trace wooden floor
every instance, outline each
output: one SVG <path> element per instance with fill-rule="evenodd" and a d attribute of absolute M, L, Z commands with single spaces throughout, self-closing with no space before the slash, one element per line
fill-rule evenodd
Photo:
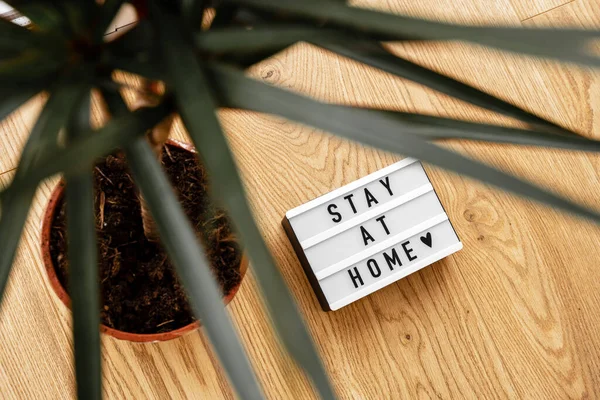
<path fill-rule="evenodd" d="M 433 183 L 465 246 L 460 252 L 339 311 L 322 313 L 280 224 L 286 210 L 394 162 L 400 158 L 272 117 L 230 110 L 220 114 L 245 181 L 257 220 L 313 335 L 337 393 L 342 399 L 427 398 L 600 398 L 600 227 L 500 192 L 476 182 L 427 166 Z M 69 312 L 54 295 L 46 280 L 39 252 L 40 220 L 55 180 L 42 184 L 30 215 L 0 314 L 0 385 L 3 398 L 36 399 L 73 398 L 74 389 Z M 481 88 L 585 134 L 600 137 L 600 72 L 554 62 L 533 60 L 460 43 L 397 44 L 398 53 Z M 307 45 L 299 45 L 253 68 L 251 74 L 260 79 L 325 100 L 390 108 L 508 124 L 509 121 L 416 85 L 315 49 Z M 103 337 L 104 388 L 107 398 L 197 398 L 214 399 L 234 397 L 202 331 L 167 343 L 139 345 Z M 600 27 L 600 6 L 597 0 L 424 0 L 364 2 L 367 6 L 447 21 L 499 25 Z M 511 146 L 453 142 L 451 148 L 537 182 L 598 209 L 600 156 Z M 281 350 L 271 330 L 251 267 L 239 293 L 228 308 L 269 399 L 314 398 L 309 383 Z M 9 182 L 27 131 L 43 101 L 36 98 L 0 125 L 0 183 Z M 179 126 L 173 136 L 185 137 Z"/>

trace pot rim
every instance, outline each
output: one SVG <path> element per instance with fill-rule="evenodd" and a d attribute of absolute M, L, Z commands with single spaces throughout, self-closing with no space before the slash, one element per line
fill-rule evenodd
<path fill-rule="evenodd" d="M 65 183 L 62 179 L 54 189 L 49 199 L 42 221 L 41 244 L 42 258 L 50 284 L 55 293 L 65 306 L 71 308 L 71 300 L 67 292 L 59 280 L 50 253 L 50 235 L 52 224 L 57 208 L 58 203 L 64 197 Z M 194 322 L 174 330 L 160 333 L 153 333 L 149 334 L 126 332 L 109 327 L 101 323 L 100 328 L 101 332 L 117 339 L 135 342 L 157 342 L 171 340 L 198 329 L 201 325 L 199 321 Z M 223 299 L 225 307 L 234 298 L 240 287 L 248 267 L 248 260 L 245 252 L 243 252 L 240 264 L 240 281 Z M 195 149 L 191 144 L 172 139 L 168 139 L 166 143 L 183 149 L 193 153 L 197 153 Z"/>

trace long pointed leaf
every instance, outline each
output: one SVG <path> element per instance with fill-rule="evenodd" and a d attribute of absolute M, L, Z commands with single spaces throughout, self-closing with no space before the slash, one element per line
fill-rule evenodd
<path fill-rule="evenodd" d="M 10 51 L 22 51 L 25 49 L 34 48 L 38 48 L 42 45 L 51 45 L 51 41 L 49 37 L 41 33 L 29 30 L 12 22 L 0 18 L 0 47 L 4 57 L 4 54 Z"/>
<path fill-rule="evenodd" d="M 220 66 L 211 68 L 214 85 L 220 96 L 222 102 L 230 107 L 246 109 L 279 115 L 294 121 L 320 128 L 374 147 L 407 155 L 452 171 L 496 186 L 500 188 L 595 221 L 600 223 L 600 214 L 520 179 L 463 156 L 427 142 L 422 138 L 412 134 L 388 115 L 350 107 L 327 104 L 268 85 L 246 77 L 240 72 L 228 67 Z"/>
<path fill-rule="evenodd" d="M 236 27 L 212 29 L 208 31 L 199 33 L 195 37 L 195 42 L 200 50 L 216 54 L 232 53 L 237 54 L 250 54 L 265 51 L 270 51 L 279 50 L 300 41 L 311 41 L 319 39 L 330 39 L 339 38 L 339 32 L 332 30 L 292 25 L 292 26 L 281 25 L 279 26 L 268 26 L 264 27 L 258 26 L 250 30 L 245 27 Z"/>
<path fill-rule="evenodd" d="M 26 1 L 15 1 L 10 4 L 17 9 L 20 13 L 30 19 L 35 26 L 42 31 L 50 31 L 64 28 L 66 24 L 66 19 L 59 7 L 58 4 L 51 1 L 38 1 L 34 2 Z"/>
<path fill-rule="evenodd" d="M 459 139 L 524 145 L 528 145 L 594 152 L 600 152 L 600 141 L 589 139 L 582 136 L 536 131 L 458 120 L 427 115 L 408 113 L 397 111 L 356 108 L 360 113 L 369 111 L 373 114 L 381 114 L 396 121 L 398 126 L 413 134 L 421 136 L 429 140 Z"/>
<path fill-rule="evenodd" d="M 431 141 L 435 140 L 460 139 L 521 145 L 539 146 L 570 150 L 576 150 L 590 152 L 600 152 L 600 141 L 594 140 L 572 133 L 564 133 L 559 129 L 552 129 L 552 127 L 539 127 L 539 130 L 530 130 L 459 120 L 428 115 L 409 113 L 398 111 L 362 108 L 356 108 L 362 111 L 384 114 L 396 121 L 412 133 L 423 137 Z M 152 68 L 154 75 L 164 78 L 163 74 Z M 133 72 L 142 72 L 133 68 Z M 226 103 L 218 106 L 227 107 Z"/>
<path fill-rule="evenodd" d="M 22 49 L 36 44 L 35 41 L 35 34 L 25 28 L 2 18 L 0 18 L 0 48 L 5 52 L 10 49 Z"/>
<path fill-rule="evenodd" d="M 74 347 L 77 394 L 79 399 L 100 399 L 102 395 L 101 362 L 99 325 L 100 321 L 99 302 L 100 298 L 98 278 L 97 251 L 95 225 L 93 174 L 91 168 L 87 173 L 66 176 L 66 201 L 69 268 L 69 291 L 72 301 Z M 86 131 L 89 135 L 90 115 L 90 94 L 86 92 L 67 130 L 67 141 L 78 138 Z"/>
<path fill-rule="evenodd" d="M 253 265 L 276 329 L 286 348 L 310 377 L 323 398 L 330 399 L 335 397 L 310 336 L 300 316 L 292 298 L 263 240 L 260 232 L 253 220 L 250 208 L 246 201 L 243 188 L 232 157 L 215 113 L 215 105 L 201 67 L 185 37 L 177 28 L 177 22 L 171 19 L 163 19 L 161 23 L 161 41 L 164 58 L 167 65 L 168 81 L 174 89 L 176 98 L 182 118 L 194 143 L 201 153 L 210 172 L 215 190 L 227 207 L 239 231 L 253 261 Z"/>
<path fill-rule="evenodd" d="M 314 27 L 309 31 L 301 25 L 285 24 L 280 27 L 282 36 L 278 37 L 274 35 L 269 39 L 263 30 L 254 33 L 255 28 L 261 28 L 255 24 L 262 20 L 255 10 L 237 7 L 223 2 L 220 6 L 224 10 L 220 18 L 218 7 L 216 17 L 208 32 L 204 32 L 210 37 L 205 38 L 197 38 L 201 41 L 197 44 L 213 47 L 213 42 L 220 42 L 213 51 L 217 54 L 225 53 L 227 46 L 233 54 L 228 54 L 223 60 L 237 64 L 244 67 L 248 67 L 254 64 L 272 56 L 292 44 L 297 43 L 296 35 L 304 36 L 313 34 Z M 244 45 L 236 45 L 225 36 L 230 36 L 230 31 L 237 31 L 242 34 L 250 33 L 249 37 L 244 36 L 239 38 Z M 228 28 L 224 29 L 228 24 Z"/>
<path fill-rule="evenodd" d="M 164 80 L 164 71 L 162 70 L 160 65 L 157 65 L 151 62 L 144 62 L 129 56 L 119 56 L 113 58 L 110 63 L 111 66 L 116 69 L 129 72 L 154 80 Z"/>
<path fill-rule="evenodd" d="M 280 50 L 299 41 L 306 41 L 336 53 L 404 78 L 424 85 L 461 100 L 520 120 L 527 123 L 553 131 L 570 134 L 574 133 L 527 111 L 466 84 L 389 53 L 377 42 L 356 39 L 346 40 L 340 33 L 330 29 L 298 26 L 259 25 L 250 30 L 245 27 L 239 27 L 211 30 L 197 35 L 195 43 L 202 50 L 215 54 L 232 52 L 236 58 L 245 53 L 260 54 Z"/>
<path fill-rule="evenodd" d="M 156 36 L 154 28 L 149 20 L 139 20 L 135 26 L 113 41 L 107 43 L 106 47 L 110 53 L 120 55 L 128 55 L 137 58 L 143 58 L 147 59 L 152 56 L 155 51 L 157 51 Z"/>
<path fill-rule="evenodd" d="M 16 191 L 7 188 L 1 202 L 0 225 L 0 303 L 3 295 L 24 224 L 35 193 L 37 182 Z M 71 110 L 77 99 L 79 88 L 75 86 L 65 85 L 51 95 L 32 130 L 23 151 L 13 182 L 18 181 L 29 172 L 33 162 L 40 153 L 39 148 L 40 143 L 56 136 L 60 128 L 68 121 Z"/>
<path fill-rule="evenodd" d="M 0 303 L 4 293 L 14 258 L 20 239 L 21 235 L 35 192 L 35 188 L 30 188 L 17 193 L 8 193 L 3 200 L 1 205 L 0 222 L 0 254 Z"/>
<path fill-rule="evenodd" d="M 398 111 L 361 108 L 356 107 L 362 111 L 368 110 L 373 113 L 382 113 L 395 120 L 412 133 L 423 137 L 430 141 L 436 140 L 459 139 L 522 145 L 550 147 L 561 149 L 594 152 L 600 151 L 600 142 L 572 133 L 564 133 L 560 130 L 555 130 L 550 127 L 541 127 L 537 130 L 530 130 L 459 120 L 428 115 L 409 113 Z M 163 74 L 152 68 L 154 75 L 164 78 Z M 133 68 L 133 72 L 142 72 Z M 226 103 L 218 106 L 227 107 Z"/>
<path fill-rule="evenodd" d="M 300 41 L 306 41 L 329 34 L 336 37 L 339 33 L 310 27 L 292 26 L 282 26 L 265 28 L 257 27 L 250 30 L 245 27 L 216 28 L 197 34 L 195 38 L 195 44 L 201 50 L 216 56 L 223 61 L 237 64 L 244 67 L 248 67 L 269 57 L 291 45 Z"/>
<path fill-rule="evenodd" d="M 208 2 L 207 0 L 182 0 L 182 10 L 188 24 L 188 25 L 192 31 L 196 31 L 201 29 L 204 15 L 204 12 Z"/>
<path fill-rule="evenodd" d="M 0 51 L 1 49 L 0 59 L 8 58 L 8 56 L 17 53 L 34 49 L 45 51 L 48 57 L 52 57 L 57 55 L 57 53 L 64 53 L 66 49 L 64 45 L 65 44 L 64 37 L 51 33 L 32 31 L 28 30 L 13 23 L 0 18 Z"/>
<path fill-rule="evenodd" d="M 102 42 L 105 34 L 109 26 L 116 16 L 121 7 L 124 3 L 124 0 L 106 0 L 99 10 L 100 15 L 96 24 L 93 28 L 93 40 L 97 43 Z"/>
<path fill-rule="evenodd" d="M 5 35 L 14 35 L 18 37 L 26 37 L 31 35 L 31 32 L 26 28 L 18 24 L 12 22 L 12 20 L 21 15 L 19 13 L 13 14 L 15 13 L 9 11 L 4 13 L 0 18 L 0 34 Z M 9 18 L 6 18 L 8 14 Z"/>
<path fill-rule="evenodd" d="M 555 124 L 505 101 L 459 81 L 421 66 L 412 62 L 393 55 L 386 51 L 379 43 L 361 40 L 345 41 L 330 41 L 318 38 L 311 43 L 336 53 L 404 78 L 424 85 L 448 95 L 495 112 L 518 119 L 534 126 L 539 126 L 547 130 L 563 133 L 575 134 Z"/>
<path fill-rule="evenodd" d="M 0 99 L 0 120 L 2 120 L 43 89 L 44 85 L 39 85 L 39 87 L 26 87 L 22 88 L 8 89 L 3 93 L 3 98 Z"/>
<path fill-rule="evenodd" d="M 299 1 L 289 0 L 226 0 L 232 3 L 243 4 L 263 9 L 290 13 L 315 20 L 322 24 L 331 24 L 363 34 L 370 34 L 380 40 L 404 40 L 408 39 L 425 40 L 461 40 L 510 51 L 584 64 L 600 66 L 600 57 L 594 56 L 588 44 L 600 38 L 600 31 L 594 30 L 560 29 L 536 29 L 509 27 L 487 27 L 456 25 L 432 21 L 349 6 L 337 2 L 310 0 Z"/>
<path fill-rule="evenodd" d="M 0 84 L 8 86 L 14 85 L 17 82 L 27 84 L 33 80 L 37 80 L 41 77 L 48 76 L 56 72 L 63 64 L 65 60 L 59 51 L 51 56 L 40 50 L 23 51 L 14 57 L 0 61 Z"/>
<path fill-rule="evenodd" d="M 232 4 L 228 4 L 221 2 L 215 9 L 215 16 L 212 22 L 211 21 L 210 29 L 218 29 L 228 25 L 231 23 L 238 11 L 238 6 Z"/>
<path fill-rule="evenodd" d="M 424 85 L 461 100 L 520 120 L 527 123 L 560 133 L 576 134 L 555 124 L 505 101 L 466 84 L 389 53 L 380 43 L 359 38 L 349 38 L 334 30 L 300 25 L 268 25 L 260 24 L 249 30 L 246 26 L 211 30 L 197 35 L 195 43 L 200 49 L 214 54 L 231 53 L 237 58 L 246 53 L 267 55 L 300 41 L 306 41 L 336 53 L 404 78 Z M 260 18 L 256 17 L 257 21 L 261 22 Z"/>
<path fill-rule="evenodd" d="M 75 174 L 91 166 L 95 160 L 108 154 L 115 149 L 123 147 L 143 134 L 169 114 L 171 108 L 168 104 L 162 103 L 157 106 L 142 109 L 123 115 L 108 122 L 105 126 L 91 134 L 86 134 L 84 138 L 78 139 L 63 149 L 58 149 L 52 154 L 41 157 L 34 163 L 26 174 L 14 179 L 10 187 L 1 193 L 4 199 L 7 191 L 19 191 L 36 186 L 38 182 L 47 177 L 60 172 L 67 174 Z"/>
<path fill-rule="evenodd" d="M 151 79 L 162 80 L 162 67 L 160 58 L 158 55 L 158 49 L 156 41 L 156 33 L 154 28 L 149 20 L 141 20 L 134 27 L 112 42 L 108 43 L 106 52 L 107 62 L 114 68 L 135 73 Z"/>
<path fill-rule="evenodd" d="M 20 13 L 28 17 L 40 31 L 49 31 L 60 32 L 69 35 L 73 33 L 86 34 L 88 29 L 92 23 L 92 19 L 97 11 L 98 7 L 95 1 L 65 0 L 59 1 L 49 0 L 25 1 L 11 1 L 12 6 L 16 8 Z"/>
<path fill-rule="evenodd" d="M 80 0 L 63 0 L 59 2 L 53 1 L 51 3 L 59 3 L 60 14 L 64 17 L 67 24 L 65 30 L 70 33 L 79 36 L 83 36 L 91 38 L 91 27 L 95 25 L 95 20 L 99 14 L 99 10 L 100 8 L 96 1 Z"/>
<path fill-rule="evenodd" d="M 208 261 L 165 175 L 148 143 L 142 138 L 127 147 L 126 153 L 136 181 L 140 188 L 158 228 L 161 240 L 167 251 L 187 292 L 195 313 L 199 317 L 220 360 L 239 396 L 250 399 L 262 399 L 263 396 L 249 362 L 222 303 L 222 296 L 212 275 Z"/>

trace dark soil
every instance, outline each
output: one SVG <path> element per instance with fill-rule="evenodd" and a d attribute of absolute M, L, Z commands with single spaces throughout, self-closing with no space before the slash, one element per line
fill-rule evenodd
<path fill-rule="evenodd" d="M 149 242 L 144 235 L 137 190 L 124 158 L 110 156 L 98 163 L 94 172 L 96 195 L 95 201 L 102 303 L 101 318 L 103 324 L 119 330 L 136 333 L 160 333 L 180 328 L 194 321 L 186 295 L 165 252 L 160 244 Z M 241 252 L 228 220 L 223 211 L 213 206 L 208 197 L 208 179 L 204 170 L 199 165 L 196 155 L 169 145 L 164 151 L 162 162 L 188 217 L 194 226 L 211 262 L 213 271 L 225 296 L 240 282 Z M 52 225 L 50 251 L 60 282 L 67 289 L 68 268 L 65 211 L 65 202 L 61 200 Z"/>

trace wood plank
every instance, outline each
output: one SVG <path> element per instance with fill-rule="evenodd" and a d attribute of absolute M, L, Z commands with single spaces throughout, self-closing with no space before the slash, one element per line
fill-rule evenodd
<path fill-rule="evenodd" d="M 362 146 L 307 127 L 270 116 L 225 109 L 219 113 L 246 186 L 254 214 L 314 338 L 340 399 L 441 397 L 446 398 L 594 398 L 600 396 L 600 322 L 596 316 L 600 303 L 600 252 L 596 251 L 600 227 L 474 182 L 426 165 L 436 190 L 465 246 L 460 252 L 332 314 L 322 312 L 280 223 L 285 211 L 398 160 L 399 156 Z M 74 394 L 69 313 L 49 289 L 39 256 L 39 224 L 51 185 L 46 183 L 40 189 L 24 235 L 0 315 L 0 377 L 8 398 L 72 398 Z M 408 43 L 394 46 L 395 53 L 470 83 L 589 136 L 600 137 L 600 100 L 594 95 L 600 88 L 598 71 L 524 57 L 460 43 Z M 518 125 L 510 120 L 302 43 L 250 69 L 256 78 L 328 101 L 429 113 L 466 119 Z M 167 343 L 139 345 L 103 337 L 106 398 L 233 398 L 232 392 L 202 332 Z M 477 144 L 463 141 L 445 143 L 451 148 L 541 184 L 596 208 L 600 166 L 596 155 L 504 145 Z M 269 324 L 252 267 L 229 310 L 269 399 L 314 398 L 307 379 L 281 350 Z M 521 24 L 522 15 L 509 0 L 483 3 L 475 0 L 448 2 L 386 2 L 373 0 L 358 4 L 448 21 L 481 24 Z M 573 26 L 600 27 L 600 8 L 594 0 L 579 0 L 527 20 L 525 26 Z M 0 129 L 2 151 L 1 166 L 14 166 L 26 123 L 11 123 Z M 178 120 L 172 135 L 187 141 L 184 128 Z M 32 111 L 22 109 L 20 118 L 34 118 Z M 0 182 L 6 185 L 11 173 L 0 175 Z M 96 105 L 96 124 L 103 122 Z"/>

